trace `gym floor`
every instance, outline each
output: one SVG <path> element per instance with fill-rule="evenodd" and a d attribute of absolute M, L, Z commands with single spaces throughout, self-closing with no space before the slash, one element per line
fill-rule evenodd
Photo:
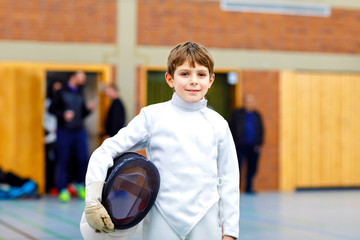
<path fill-rule="evenodd" d="M 241 205 L 240 240 L 312 240 L 360 240 L 360 190 L 321 190 L 319 191 L 306 191 L 291 193 L 261 193 L 254 195 L 241 194 Z M 0 200 L 0 240 L 17 240 L 32 239 L 47 240 L 64 239 L 75 240 L 82 239 L 79 229 L 79 222 L 84 206 L 83 200 L 73 199 L 67 204 L 58 202 L 56 198 L 44 197 L 36 200 L 25 199 L 21 200 Z M 141 240 L 141 227 L 140 227 L 133 240 Z"/>

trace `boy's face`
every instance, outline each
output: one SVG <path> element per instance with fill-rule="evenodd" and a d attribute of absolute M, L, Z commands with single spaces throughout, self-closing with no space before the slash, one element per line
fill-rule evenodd
<path fill-rule="evenodd" d="M 195 67 L 191 67 L 188 61 L 181 65 L 177 67 L 174 73 L 173 79 L 167 72 L 165 75 L 166 80 L 169 86 L 174 89 L 177 94 L 183 99 L 188 102 L 197 102 L 201 100 L 206 94 L 208 90 L 211 86 L 214 80 L 215 76 L 213 73 L 210 77 L 209 69 L 206 67 L 195 62 Z"/>

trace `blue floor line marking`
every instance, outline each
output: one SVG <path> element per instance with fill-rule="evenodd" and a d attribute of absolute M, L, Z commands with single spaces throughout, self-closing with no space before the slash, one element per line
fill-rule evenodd
<path fill-rule="evenodd" d="M 17 227 L 10 225 L 12 224 L 9 224 L 4 221 L 0 220 L 0 224 L 4 226 L 9 229 L 10 229 L 15 232 L 22 236 L 26 237 L 31 240 L 36 240 L 36 238 L 35 238 L 29 234 L 23 231 L 18 228 L 15 228 Z"/>
<path fill-rule="evenodd" d="M 70 220 L 57 214 L 51 212 L 42 208 L 34 208 L 33 206 L 27 205 L 21 205 L 21 207 L 26 208 L 24 209 L 30 210 L 39 214 L 40 215 L 46 214 L 45 215 L 50 217 L 51 218 L 55 219 L 56 221 L 60 221 L 67 224 L 71 226 L 79 226 L 81 220 L 77 221 Z M 41 214 L 42 212 L 43 214 Z"/>
<path fill-rule="evenodd" d="M 66 237 L 51 230 L 47 228 L 33 222 L 32 221 L 25 218 L 19 215 L 17 215 L 8 211 L 5 210 L 5 212 L 2 212 L 6 214 L 6 216 L 10 217 L 23 223 L 29 226 L 31 226 L 46 233 L 47 233 L 60 239 L 71 240 L 71 239 Z"/>
<path fill-rule="evenodd" d="M 246 219 L 245 220 L 257 223 L 263 223 L 275 226 L 276 226 L 295 229 L 301 231 L 305 231 L 333 237 L 343 240 L 344 238 L 349 239 L 359 240 L 359 237 L 352 236 L 330 231 L 328 230 L 318 229 L 308 226 L 304 226 L 297 224 L 290 224 L 283 221 L 275 220 L 271 219 L 267 219 L 259 217 L 251 217 L 250 215 L 248 216 L 239 220 L 244 219 Z"/>

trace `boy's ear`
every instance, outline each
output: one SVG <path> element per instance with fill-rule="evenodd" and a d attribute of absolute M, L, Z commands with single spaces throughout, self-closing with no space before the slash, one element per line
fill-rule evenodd
<path fill-rule="evenodd" d="M 166 72 L 165 75 L 165 77 L 166 81 L 171 88 L 174 88 L 174 85 L 173 80 L 170 74 Z"/>
<path fill-rule="evenodd" d="M 209 89 L 213 83 L 215 79 L 215 74 L 212 74 L 212 75 L 209 80 Z"/>

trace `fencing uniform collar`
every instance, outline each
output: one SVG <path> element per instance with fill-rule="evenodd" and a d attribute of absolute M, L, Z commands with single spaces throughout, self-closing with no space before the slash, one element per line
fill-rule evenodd
<path fill-rule="evenodd" d="M 203 97 L 200 101 L 192 103 L 184 100 L 179 96 L 178 96 L 176 92 L 174 92 L 171 101 L 171 103 L 183 110 L 188 111 L 196 111 L 201 109 L 207 106 L 207 100 L 204 98 Z"/>

